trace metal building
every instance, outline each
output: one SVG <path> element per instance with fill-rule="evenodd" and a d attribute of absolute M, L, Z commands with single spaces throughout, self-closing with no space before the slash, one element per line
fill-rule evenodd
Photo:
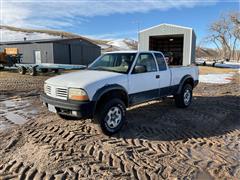
<path fill-rule="evenodd" d="M 191 28 L 185 27 L 169 24 L 161 24 L 156 26 L 140 31 L 139 36 L 139 50 L 154 50 L 163 52 L 165 55 L 169 56 L 170 53 L 174 58 L 176 65 L 185 65 L 183 66 L 189 65 L 195 63 L 195 54 L 196 40 L 196 36 L 194 30 Z"/>
<path fill-rule="evenodd" d="M 84 38 L 75 38 L 71 39 L 59 39 L 37 40 L 31 40 L 12 42 L 4 42 L 0 43 L 0 49 L 9 48 L 17 48 L 20 54 L 22 54 L 22 63 L 34 63 L 39 64 L 43 63 L 62 64 L 79 64 L 86 65 L 90 63 L 98 57 L 101 53 L 101 48 L 95 44 L 88 40 Z"/>

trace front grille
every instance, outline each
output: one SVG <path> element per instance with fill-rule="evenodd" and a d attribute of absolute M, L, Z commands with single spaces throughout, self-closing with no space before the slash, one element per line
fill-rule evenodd
<path fill-rule="evenodd" d="M 44 90 L 47 95 L 51 97 L 61 99 L 66 100 L 68 95 L 68 90 L 67 88 L 57 87 L 56 87 L 52 85 L 47 84 L 45 87 L 45 90 Z"/>
<path fill-rule="evenodd" d="M 51 95 L 51 90 L 52 90 L 51 86 L 47 85 L 46 88 L 46 93 L 50 95 Z"/>
<path fill-rule="evenodd" d="M 56 97 L 65 98 L 67 98 L 68 93 L 67 89 L 63 88 L 56 88 Z"/>

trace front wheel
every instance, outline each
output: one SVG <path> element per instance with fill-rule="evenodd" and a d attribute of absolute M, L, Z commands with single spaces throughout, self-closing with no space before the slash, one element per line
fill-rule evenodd
<path fill-rule="evenodd" d="M 192 99 L 192 86 L 189 84 L 185 84 L 182 88 L 181 92 L 179 93 L 181 94 L 175 95 L 175 103 L 177 107 L 184 108 L 188 107 L 191 103 Z"/>
<path fill-rule="evenodd" d="M 121 129 L 124 124 L 126 117 L 126 107 L 122 100 L 118 99 L 113 99 L 105 102 L 103 106 L 98 109 L 97 115 L 96 117 L 99 123 L 104 134 L 109 135 L 115 134 L 116 133 Z"/>

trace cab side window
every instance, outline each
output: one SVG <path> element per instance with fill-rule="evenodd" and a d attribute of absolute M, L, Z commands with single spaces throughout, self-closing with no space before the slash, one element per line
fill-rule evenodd
<path fill-rule="evenodd" d="M 144 68 L 144 72 L 153 72 L 157 71 L 157 69 L 155 61 L 153 55 L 148 53 L 143 53 L 139 55 L 137 61 L 135 65 L 135 67 L 140 66 Z M 135 72 L 133 71 L 134 74 L 138 73 L 140 72 Z"/>
<path fill-rule="evenodd" d="M 166 64 L 166 63 L 162 54 L 158 53 L 154 53 L 155 56 L 159 67 L 159 71 L 163 71 L 167 69 Z"/>

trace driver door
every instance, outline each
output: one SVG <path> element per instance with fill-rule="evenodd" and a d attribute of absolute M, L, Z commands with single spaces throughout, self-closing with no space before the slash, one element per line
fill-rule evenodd
<path fill-rule="evenodd" d="M 130 104 L 135 104 L 143 102 L 149 100 L 155 99 L 159 97 L 159 73 L 158 71 L 156 62 L 152 54 L 153 53 L 140 53 L 132 70 L 129 75 L 129 90 Z M 141 67 L 141 71 L 137 71 L 137 70 L 136 66 Z M 142 70 L 143 68 L 144 66 L 144 70 Z"/>

